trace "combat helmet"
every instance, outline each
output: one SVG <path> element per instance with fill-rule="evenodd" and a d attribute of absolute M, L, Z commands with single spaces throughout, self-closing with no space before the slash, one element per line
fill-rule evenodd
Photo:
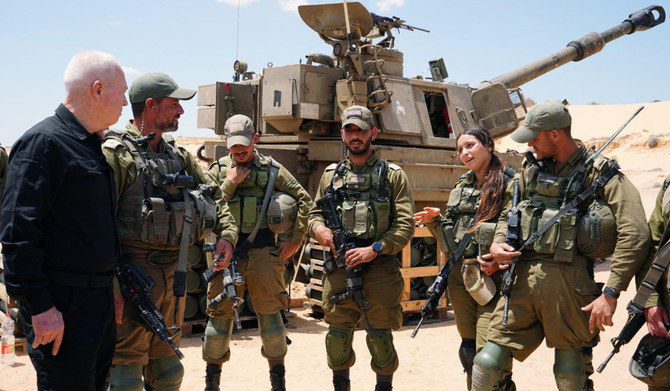
<path fill-rule="evenodd" d="M 275 234 L 279 234 L 287 232 L 294 226 L 297 215 L 298 207 L 297 201 L 292 197 L 286 193 L 277 191 L 273 193 L 270 199 L 267 212 L 267 221 L 269 229 Z"/>

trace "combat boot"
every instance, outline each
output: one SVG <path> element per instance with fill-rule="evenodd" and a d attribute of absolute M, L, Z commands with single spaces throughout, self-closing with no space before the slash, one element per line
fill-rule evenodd
<path fill-rule="evenodd" d="M 392 383 L 380 382 L 376 384 L 375 391 L 392 391 Z"/>
<path fill-rule="evenodd" d="M 350 381 L 349 379 L 341 378 L 334 378 L 333 381 L 334 391 L 350 391 Z"/>
<path fill-rule="evenodd" d="M 272 367 L 270 371 L 270 378 L 272 387 L 271 391 L 286 391 L 285 384 L 285 368 L 283 364 L 279 364 Z"/>
<path fill-rule="evenodd" d="M 219 391 L 221 373 L 222 371 L 222 364 L 206 364 L 206 376 L 205 380 L 206 384 L 205 391 Z"/>

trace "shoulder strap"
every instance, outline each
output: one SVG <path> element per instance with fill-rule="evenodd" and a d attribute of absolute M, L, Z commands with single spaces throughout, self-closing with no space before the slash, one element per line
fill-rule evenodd
<path fill-rule="evenodd" d="M 565 205 L 548 221 L 534 232 L 529 238 L 517 251 L 521 251 L 534 243 L 545 232 L 555 224 L 560 218 L 560 217 L 573 210 L 598 190 L 604 187 L 618 172 L 619 167 L 617 162 L 611 159 L 609 168 L 604 172 L 585 190 L 579 194 L 569 203 Z"/>
<path fill-rule="evenodd" d="M 261 210 L 256 223 L 252 231 L 244 242 L 236 247 L 235 252 L 238 258 L 244 255 L 250 248 L 261 226 L 262 222 L 265 218 L 270 199 L 274 189 L 274 185 L 278 176 L 279 168 L 279 164 L 274 159 L 270 157 L 270 171 L 267 185 L 262 205 Z"/>

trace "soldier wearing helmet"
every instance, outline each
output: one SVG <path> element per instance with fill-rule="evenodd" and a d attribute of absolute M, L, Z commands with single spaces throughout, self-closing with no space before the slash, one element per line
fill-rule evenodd
<path fill-rule="evenodd" d="M 257 315 L 262 343 L 261 353 L 268 360 L 272 391 L 285 391 L 285 376 L 284 357 L 287 352 L 287 343 L 281 312 L 288 309 L 288 296 L 285 290 L 284 272 L 286 260 L 297 251 L 307 230 L 307 218 L 313 200 L 290 172 L 269 156 L 261 154 L 254 148 L 259 137 L 250 118 L 239 114 L 228 118 L 224 126 L 226 141 L 229 154 L 212 164 L 207 174 L 221 189 L 235 219 L 239 232 L 238 246 L 251 247 L 244 258 L 238 260 L 239 270 L 248 288 Z M 203 358 L 206 362 L 206 390 L 219 390 L 222 364 L 230 359 L 231 353 L 229 345 L 233 328 L 234 311 L 230 301 L 223 301 L 207 308 L 208 320 L 203 348 Z M 208 299 L 213 299 L 223 291 L 223 280 L 215 277 L 208 286 Z M 268 200 L 267 216 L 260 216 L 268 190 L 274 193 Z M 273 187 L 268 189 L 269 183 L 276 175 Z M 225 268 L 229 262 L 223 262 L 216 267 Z M 238 296 L 243 296 L 244 291 L 238 291 Z"/>

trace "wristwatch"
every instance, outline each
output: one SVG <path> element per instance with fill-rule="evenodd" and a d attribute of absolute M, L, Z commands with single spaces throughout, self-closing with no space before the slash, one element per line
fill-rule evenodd
<path fill-rule="evenodd" d="M 372 243 L 372 248 L 377 254 L 377 255 L 381 254 L 383 247 L 381 243 L 382 242 L 376 241 Z"/>
<path fill-rule="evenodd" d="M 603 291 L 603 294 L 606 296 L 613 298 L 618 299 L 620 295 L 620 293 L 616 291 L 616 290 L 608 286 L 606 286 Z"/>

